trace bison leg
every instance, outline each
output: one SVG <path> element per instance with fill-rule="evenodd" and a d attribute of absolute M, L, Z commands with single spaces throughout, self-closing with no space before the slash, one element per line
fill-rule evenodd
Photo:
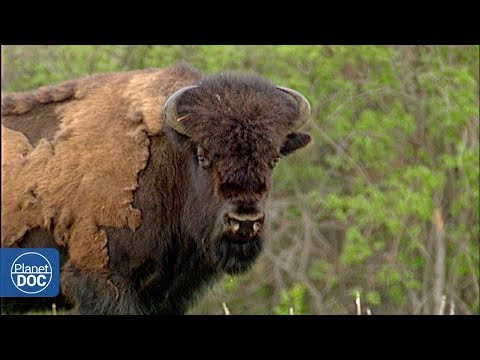
<path fill-rule="evenodd" d="M 116 284 L 109 278 L 95 272 L 87 272 L 79 270 L 69 261 L 63 268 L 61 277 L 62 291 L 74 304 L 78 313 L 84 315 L 124 315 L 128 314 L 133 315 L 146 313 L 142 309 L 136 292 L 127 286 Z"/>

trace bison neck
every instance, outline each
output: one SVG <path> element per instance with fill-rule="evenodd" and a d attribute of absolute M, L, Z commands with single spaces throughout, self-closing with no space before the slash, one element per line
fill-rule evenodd
<path fill-rule="evenodd" d="M 182 233 L 185 203 L 188 193 L 189 173 L 188 154 L 176 152 L 164 134 L 150 138 L 150 155 L 146 168 L 140 173 L 138 190 L 134 193 L 133 207 L 141 210 L 142 218 L 141 226 L 134 231 L 127 228 L 107 228 L 109 256 L 109 265 L 112 280 L 119 289 L 130 287 L 127 291 L 135 291 L 148 308 L 148 313 L 183 313 L 199 291 L 219 275 L 216 269 L 205 257 L 201 242 Z"/>

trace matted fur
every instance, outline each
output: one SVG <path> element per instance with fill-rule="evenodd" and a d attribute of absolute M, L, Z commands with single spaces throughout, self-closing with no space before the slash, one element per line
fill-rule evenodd
<path fill-rule="evenodd" d="M 204 77 L 189 68 L 181 67 L 101 75 L 2 98 L 3 181 L 2 186 L 2 246 L 36 247 L 55 246 L 62 250 L 61 293 L 83 314 L 145 314 L 184 313 L 205 287 L 224 273 L 237 274 L 248 270 L 261 252 L 264 236 L 264 226 L 252 237 L 229 231 L 228 213 L 253 214 L 263 213 L 274 166 L 280 155 L 286 155 L 306 145 L 311 137 L 290 128 L 299 116 L 298 102 L 262 77 L 222 73 Z M 180 88 L 193 84 L 199 85 L 183 95 L 176 105 L 188 136 L 163 123 L 163 108 L 166 98 Z"/>
<path fill-rule="evenodd" d="M 178 88 L 194 83 L 199 77 L 198 73 L 186 67 L 181 66 L 172 68 L 93 76 L 82 80 L 72 81 L 26 93 L 6 95 L 2 99 L 2 246 L 7 247 L 17 246 L 28 230 L 41 227 L 53 232 L 56 244 L 68 246 L 70 259 L 77 269 L 106 271 L 108 262 L 107 239 L 106 232 L 99 227 L 128 227 L 134 231 L 141 224 L 141 211 L 132 207 L 133 191 L 137 188 L 139 172 L 145 168 L 149 154 L 149 135 L 158 134 L 163 124 L 162 107 L 166 97 Z M 58 129 L 52 138 L 46 137 L 32 141 L 17 127 L 8 125 L 49 104 L 56 104 L 50 108 L 49 120 L 58 122 Z"/>

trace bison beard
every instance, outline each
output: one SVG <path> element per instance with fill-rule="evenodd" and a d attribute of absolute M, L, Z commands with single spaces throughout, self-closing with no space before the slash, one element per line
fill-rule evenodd
<path fill-rule="evenodd" d="M 249 269 L 257 258 L 261 251 L 263 246 L 263 239 L 258 235 L 254 236 L 253 238 L 246 241 L 234 241 L 229 235 L 223 234 L 220 239 L 216 241 L 216 254 L 219 262 L 223 270 L 229 274 L 237 274 L 249 270 Z"/>

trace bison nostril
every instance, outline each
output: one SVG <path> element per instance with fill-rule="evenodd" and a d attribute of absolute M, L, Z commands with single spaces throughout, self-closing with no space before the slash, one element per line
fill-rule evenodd
<path fill-rule="evenodd" d="M 264 213 L 250 214 L 239 214 L 230 212 L 225 215 L 225 220 L 228 232 L 235 234 L 241 237 L 252 237 L 257 234 L 260 230 L 262 226 L 264 219 Z"/>
<path fill-rule="evenodd" d="M 230 221 L 230 228 L 233 233 L 236 233 L 240 228 L 240 224 L 236 221 Z"/>

